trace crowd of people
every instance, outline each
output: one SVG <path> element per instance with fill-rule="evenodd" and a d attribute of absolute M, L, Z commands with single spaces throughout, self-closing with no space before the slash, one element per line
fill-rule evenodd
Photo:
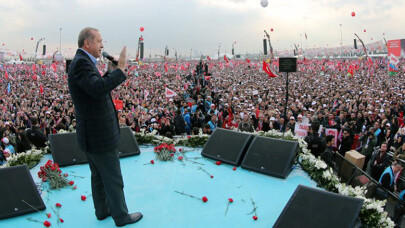
<path fill-rule="evenodd" d="M 294 131 L 296 123 L 310 123 L 316 120 L 325 128 L 336 128 L 339 133 L 338 148 L 333 148 L 342 154 L 351 149 L 357 149 L 369 159 L 373 153 L 373 148 L 386 142 L 387 151 L 397 152 L 395 157 L 401 158 L 405 156 L 401 147 L 405 134 L 403 122 L 405 79 L 402 59 L 399 65 L 399 70 L 395 76 L 388 76 L 387 59 L 360 60 L 356 59 L 315 60 L 303 59 L 298 61 L 298 71 L 289 75 L 289 96 L 287 114 L 284 113 L 286 88 L 284 74 L 278 73 L 278 77 L 270 78 L 262 70 L 262 62 L 251 60 L 209 61 L 204 59 L 204 68 L 202 61 L 156 62 L 146 63 L 140 66 L 128 66 L 128 80 L 111 93 L 112 98 L 122 101 L 123 108 L 117 111 L 118 119 L 121 126 L 128 126 L 136 132 L 143 131 L 150 132 L 155 131 L 159 134 L 171 137 L 175 135 L 196 134 L 202 129 L 204 133 L 210 134 L 217 127 L 251 132 L 256 131 L 267 131 L 273 129 L 280 131 Z M 1 90 L 0 108 L 3 112 L 0 118 L 0 136 L 14 146 L 16 153 L 26 150 L 32 142 L 28 139 L 26 129 L 34 128 L 47 136 L 62 129 L 73 131 L 76 125 L 74 109 L 67 86 L 67 78 L 64 64 L 50 64 L 2 65 L 0 70 Z M 270 64 L 273 72 L 278 72 L 278 61 L 274 61 Z M 102 73 L 106 70 L 106 65 L 101 60 L 98 67 Z M 168 95 L 166 89 L 172 90 L 176 94 Z M 4 151 L 7 144 L 2 143 Z"/>

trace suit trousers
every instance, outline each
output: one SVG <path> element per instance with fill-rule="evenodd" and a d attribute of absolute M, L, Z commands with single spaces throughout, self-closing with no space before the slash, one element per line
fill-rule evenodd
<path fill-rule="evenodd" d="M 91 181 L 92 193 L 96 216 L 101 217 L 107 214 L 109 211 L 116 222 L 125 221 L 128 217 L 128 212 L 123 189 L 124 186 L 121 171 L 118 150 L 117 148 L 113 151 L 104 153 L 96 153 L 86 152 L 88 159 L 91 172 Z"/>

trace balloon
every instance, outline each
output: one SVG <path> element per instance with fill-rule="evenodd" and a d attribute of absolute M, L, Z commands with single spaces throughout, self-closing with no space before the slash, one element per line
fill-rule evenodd
<path fill-rule="evenodd" d="M 364 29 L 364 32 L 366 32 L 366 29 Z"/>
<path fill-rule="evenodd" d="M 272 28 L 269 30 L 272 32 L 275 30 Z"/>
<path fill-rule="evenodd" d="M 141 36 L 140 41 L 143 41 L 145 39 L 142 37 Z"/>
<path fill-rule="evenodd" d="M 140 27 L 140 31 L 143 32 L 144 31 L 144 27 Z"/>
<path fill-rule="evenodd" d="M 262 7 L 267 7 L 268 5 L 268 1 L 266 0 L 261 0 L 261 2 L 260 3 Z"/>
<path fill-rule="evenodd" d="M 31 40 L 33 40 L 33 37 L 31 37 Z"/>
<path fill-rule="evenodd" d="M 355 15 L 355 12 L 352 12 L 351 15 L 353 17 L 355 17 L 356 13 Z"/>

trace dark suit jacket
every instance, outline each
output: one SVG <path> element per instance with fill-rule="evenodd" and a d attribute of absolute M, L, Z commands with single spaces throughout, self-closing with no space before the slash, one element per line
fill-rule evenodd
<path fill-rule="evenodd" d="M 89 57 L 84 51 L 78 49 L 75 56 L 70 65 L 68 73 L 68 82 L 70 94 L 74 104 L 77 124 L 76 129 L 77 137 L 79 146 L 83 151 L 93 153 L 99 153 L 108 152 L 117 149 L 120 137 L 120 131 L 116 111 L 110 93 L 110 92 L 127 78 L 119 68 L 101 77 L 98 70 Z"/>

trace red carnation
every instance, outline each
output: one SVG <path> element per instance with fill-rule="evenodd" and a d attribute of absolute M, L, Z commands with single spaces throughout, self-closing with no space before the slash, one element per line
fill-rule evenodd
<path fill-rule="evenodd" d="M 64 177 L 68 177 L 68 173 L 64 173 L 63 175 Z"/>
<path fill-rule="evenodd" d="M 51 218 L 51 213 L 48 213 L 46 214 L 48 218 Z"/>
<path fill-rule="evenodd" d="M 74 181 L 69 181 L 68 183 L 71 187 L 74 183 Z"/>
<path fill-rule="evenodd" d="M 54 205 L 58 208 L 59 208 L 63 206 L 59 203 L 57 203 Z"/>
<path fill-rule="evenodd" d="M 211 175 L 210 178 L 213 178 L 215 176 Z"/>
<path fill-rule="evenodd" d="M 187 138 L 191 138 L 191 136 L 187 136 Z"/>
<path fill-rule="evenodd" d="M 153 164 L 154 164 L 154 160 L 151 160 L 150 163 Z"/>
<path fill-rule="evenodd" d="M 73 189 L 76 190 L 77 188 L 77 186 L 74 186 Z"/>
<path fill-rule="evenodd" d="M 181 156 L 177 158 L 179 159 L 177 160 L 182 161 L 183 159 L 183 157 Z"/>
<path fill-rule="evenodd" d="M 180 148 L 179 151 L 180 153 L 182 150 L 182 148 Z"/>
<path fill-rule="evenodd" d="M 175 155 L 172 153 L 169 155 L 172 157 Z"/>
<path fill-rule="evenodd" d="M 234 172 L 236 169 L 236 167 L 233 167 Z"/>
<path fill-rule="evenodd" d="M 231 198 L 230 198 L 227 200 L 231 203 L 233 203 L 233 199 Z"/>
<path fill-rule="evenodd" d="M 85 201 L 86 200 L 86 196 L 82 195 L 81 198 L 82 201 Z"/>
<path fill-rule="evenodd" d="M 63 223 L 65 221 L 61 218 L 59 218 L 60 222 Z"/>
<path fill-rule="evenodd" d="M 256 216 L 251 217 L 255 220 L 257 220 L 259 218 Z"/>
<path fill-rule="evenodd" d="M 223 163 L 220 161 L 215 162 L 216 165 L 221 165 Z"/>
<path fill-rule="evenodd" d="M 204 203 L 208 201 L 208 199 L 205 195 L 203 198 L 202 196 L 202 200 Z"/>
<path fill-rule="evenodd" d="M 43 223 L 45 227 L 50 227 L 51 225 L 52 224 L 48 221 L 46 221 Z"/>

